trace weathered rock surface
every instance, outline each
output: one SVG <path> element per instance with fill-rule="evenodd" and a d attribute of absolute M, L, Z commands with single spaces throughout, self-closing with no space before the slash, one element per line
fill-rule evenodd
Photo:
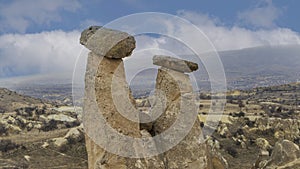
<path fill-rule="evenodd" d="M 272 147 L 270 145 L 269 143 L 266 139 L 262 138 L 257 138 L 256 140 L 256 144 L 260 149 L 265 150 L 267 150 Z"/>
<path fill-rule="evenodd" d="M 153 106 L 149 114 L 143 114 L 136 112 L 133 98 L 126 82 L 124 66 L 121 58 L 125 57 L 130 55 L 135 46 L 134 38 L 126 33 L 97 27 L 91 27 L 82 33 L 80 42 L 93 52 L 89 52 L 85 82 L 86 82 L 84 106 L 84 120 L 86 144 L 88 155 L 89 168 L 109 169 L 158 168 L 167 168 L 171 169 L 184 168 L 192 169 L 211 168 L 214 166 L 226 168 L 228 167 L 223 165 L 222 160 L 218 161 L 218 157 L 213 156 L 215 160 L 209 160 L 210 155 L 202 134 L 200 122 L 197 116 L 197 107 L 195 103 L 191 82 L 188 75 L 183 72 L 191 72 L 198 69 L 198 65 L 192 62 L 164 56 L 157 56 L 153 58 L 154 64 L 163 66 L 158 72 L 156 88 L 157 99 L 150 103 Z M 149 153 L 143 151 L 150 149 L 156 152 L 166 147 L 168 143 L 177 142 L 177 137 L 171 134 L 166 137 L 160 137 L 161 133 L 165 132 L 168 128 L 172 128 L 177 133 L 183 133 L 187 130 L 187 135 L 183 135 L 182 140 L 177 144 L 166 152 L 155 157 L 145 157 Z M 104 120 L 109 126 L 120 134 L 145 140 L 141 145 L 129 142 L 124 142 L 120 145 L 118 138 L 116 139 L 109 129 L 104 127 L 104 123 L 99 122 L 103 119 L 96 118 L 101 114 Z M 118 147 L 118 151 L 135 150 L 133 153 L 145 158 L 136 159 L 117 155 L 108 151 L 98 141 L 105 144 L 106 148 L 111 148 Z M 161 111 L 162 113 L 155 122 L 150 122 L 155 119 L 155 114 Z M 172 126 L 178 117 L 180 119 L 177 126 Z M 159 135 L 159 140 L 152 139 L 153 135 Z"/>
<path fill-rule="evenodd" d="M 61 148 L 59 147 L 65 146 L 68 142 L 69 141 L 65 138 L 64 138 L 58 137 L 60 138 L 55 138 L 52 140 L 54 145 L 55 146 Z"/>
<path fill-rule="evenodd" d="M 98 56 L 92 53 L 89 53 L 87 65 L 86 78 L 85 100 L 84 105 L 85 118 L 97 116 L 97 113 L 101 114 L 107 119 L 107 123 L 113 128 L 128 136 L 139 137 L 139 124 L 131 121 L 125 118 L 119 113 L 114 104 L 112 96 L 112 81 L 114 74 L 118 79 L 119 83 L 117 85 L 123 86 L 126 91 L 127 86 L 125 79 L 125 75 L 123 63 L 122 59 L 110 59 L 103 57 Z M 105 150 L 92 140 L 89 135 L 86 135 L 86 146 L 88 154 L 89 164 L 89 169 L 100 168 L 126 168 L 127 165 L 134 166 L 134 160 L 118 156 L 105 151 Z M 100 112 L 95 112 L 95 108 L 90 105 L 97 103 Z M 109 139 L 107 135 L 102 135 L 103 139 Z M 89 128 L 89 124 L 85 124 L 85 129 L 88 130 Z M 95 123 L 95 127 L 103 128 L 105 126 L 100 126 Z M 94 91 L 97 101 L 93 99 L 93 93 Z M 90 133 L 87 130 L 86 133 Z M 109 146 L 115 146 L 114 144 Z"/>
<path fill-rule="evenodd" d="M 156 65 L 181 72 L 192 72 L 197 70 L 198 68 L 198 64 L 196 63 L 185 60 L 179 59 L 173 57 L 167 56 L 157 55 L 153 57 L 153 64 Z"/>
<path fill-rule="evenodd" d="M 135 47 L 135 41 L 134 37 L 124 32 L 119 31 L 97 26 L 92 26 L 82 32 L 80 40 L 80 43 L 97 55 L 100 56 L 104 56 L 108 58 L 112 58 L 117 59 L 126 57 L 131 55 L 132 52 Z"/>
<path fill-rule="evenodd" d="M 162 114 L 155 122 L 154 127 L 156 135 L 160 134 L 166 130 L 173 125 L 177 118 L 181 113 L 185 113 L 185 117 L 191 117 L 191 115 L 195 110 L 195 106 L 193 101 L 191 98 L 191 102 L 186 102 L 182 108 L 181 102 L 187 94 L 191 96 L 192 88 L 188 75 L 173 70 L 165 69 L 159 69 L 156 82 L 156 90 L 164 93 L 164 95 L 166 106 Z M 201 143 L 201 139 L 203 142 L 202 134 L 200 126 L 200 122 L 197 118 L 192 128 L 189 132 L 187 136 L 177 145 L 168 151 L 163 154 L 166 167 L 171 169 L 182 168 L 196 169 L 197 168 L 208 168 L 208 155 L 207 148 L 205 143 Z M 169 138 L 165 138 L 161 140 L 161 142 L 157 143 L 158 147 L 165 147 L 165 141 L 167 144 L 169 140 L 176 139 L 171 136 Z M 176 131 L 180 132 L 183 129 L 175 128 Z M 181 126 L 176 126 L 181 127 L 188 124 L 181 124 Z M 188 106 L 189 111 L 185 110 Z"/>
<path fill-rule="evenodd" d="M 132 97 L 126 81 L 124 67 L 122 59 L 111 59 L 104 57 L 97 56 L 96 54 L 90 53 L 88 59 L 86 77 L 86 87 L 84 111 L 86 113 L 84 117 L 85 118 L 91 119 L 87 121 L 93 124 L 85 124 L 86 133 L 90 133 L 93 128 L 100 129 L 105 128 L 95 121 L 93 121 L 97 115 L 97 113 L 101 113 L 105 120 L 113 129 L 126 136 L 140 138 L 143 136 L 140 132 L 139 122 L 132 121 L 124 117 L 120 112 L 129 114 L 132 113 L 130 107 L 126 107 L 129 101 L 134 106 L 134 101 Z M 164 168 L 162 167 L 157 167 L 161 165 L 158 159 L 153 158 L 147 159 L 138 159 L 123 157 L 108 152 L 94 142 L 95 141 L 87 134 L 85 135 L 86 141 L 86 146 L 88 154 L 88 158 L 89 168 L 93 169 L 96 168 L 122 169 L 133 168 Z M 115 142 L 108 130 L 105 135 L 104 133 L 99 131 L 99 134 L 104 134 L 98 136 L 100 139 L 112 141 L 106 144 L 106 146 L 114 147 L 121 146 Z M 122 143 L 123 150 L 132 150 L 138 148 L 128 142 L 128 143 Z M 99 112 L 95 112 L 94 103 L 98 108 Z M 92 97 L 95 91 L 96 100 Z M 96 136 L 97 133 L 92 135 Z M 137 118 L 138 114 L 136 114 Z"/>
<path fill-rule="evenodd" d="M 210 152 L 209 155 L 209 160 L 211 164 L 210 168 L 213 169 L 228 169 L 228 163 L 227 161 L 219 152 L 215 151 L 214 147 Z"/>
<path fill-rule="evenodd" d="M 300 157 L 300 153 L 299 146 L 288 140 L 284 140 L 280 142 L 278 142 L 276 143 L 273 151 L 271 155 L 271 158 L 267 165 L 277 165 L 279 166 L 284 165 L 295 160 Z"/>
<path fill-rule="evenodd" d="M 84 137 L 83 125 L 80 125 L 80 126 L 73 128 L 72 127 L 64 137 L 65 138 L 68 140 L 72 140 L 73 142 L 77 142 L 81 141 Z"/>
<path fill-rule="evenodd" d="M 271 118 L 259 118 L 255 121 L 255 125 L 259 131 L 275 130 L 274 131 L 274 137 L 279 140 L 282 139 L 291 140 L 291 141 L 300 139 L 300 123 L 298 119 L 291 119 Z"/>
<path fill-rule="evenodd" d="M 13 112 L 9 112 L 1 115 L 0 128 L 0 136 L 15 135 L 13 134 L 25 133 L 33 130 L 40 131 L 50 131 L 56 129 L 71 128 L 79 125 L 80 123 L 78 118 L 76 114 L 72 112 L 59 112 L 55 111 L 52 107 L 48 107 L 42 106 L 43 107 L 35 106 L 30 107 L 18 108 Z"/>
<path fill-rule="evenodd" d="M 55 147 L 60 148 L 64 146 L 69 145 L 80 142 L 84 140 L 84 136 L 83 125 L 79 125 L 81 126 L 75 127 L 70 129 L 65 136 L 61 137 L 54 138 L 49 141 L 51 142 L 43 142 L 45 143 L 41 146 L 44 148 L 46 148 L 51 144 L 53 144 Z"/>
<path fill-rule="evenodd" d="M 217 131 L 220 135 L 222 137 L 227 138 L 231 137 L 231 134 L 226 124 L 224 123 L 222 123 L 218 126 Z"/>
<path fill-rule="evenodd" d="M 27 96 L 23 96 L 15 92 L 5 89 L 0 88 L 0 108 L 3 112 L 0 116 L 0 136 L 6 136 L 29 132 L 33 130 L 38 130 L 49 131 L 54 129 L 67 128 L 76 126 L 79 124 L 79 120 L 77 119 L 77 115 L 73 112 L 66 111 L 58 112 L 54 109 L 55 106 L 51 104 L 44 101 Z M 72 119 L 72 121 L 64 121 L 67 119 Z"/>
<path fill-rule="evenodd" d="M 77 119 L 71 117 L 63 114 L 54 114 L 47 116 L 48 121 L 49 120 L 52 120 L 64 122 L 72 123 L 77 121 Z"/>
<path fill-rule="evenodd" d="M 105 128 L 101 120 L 108 124 L 112 129 L 122 135 L 134 138 L 147 138 L 152 135 L 146 131 L 140 133 L 139 114 L 135 107 L 135 102 L 128 87 L 125 76 L 124 64 L 121 58 L 129 56 L 135 47 L 135 41 L 133 37 L 126 33 L 99 27 L 91 27 L 82 32 L 80 43 L 92 51 L 89 53 L 85 80 L 86 86 L 85 92 L 84 109 L 85 114 L 84 119 L 84 124 L 86 132 L 86 146 L 88 154 L 88 161 L 90 169 L 99 168 L 123 169 L 132 168 L 164 168 L 162 161 L 156 157 L 143 159 L 138 159 L 120 156 L 108 151 L 97 141 L 104 142 L 106 148 L 111 148 L 120 151 L 134 153 L 131 155 L 143 155 L 143 150 L 141 146 L 146 145 L 137 145 L 129 141 L 120 143 L 119 136 L 114 136 L 111 129 Z M 150 141 L 148 146 L 152 147 L 155 146 L 155 142 Z M 103 119 L 97 117 L 102 114 Z M 133 150 L 137 152 L 130 152 Z"/>
<path fill-rule="evenodd" d="M 90 26 L 90 27 L 84 30 L 81 34 L 80 40 L 80 44 L 85 45 L 87 45 L 88 40 L 102 27 L 100 26 Z"/>
<path fill-rule="evenodd" d="M 300 166 L 299 159 L 300 155 L 300 151 L 299 146 L 288 140 L 281 140 L 283 141 L 278 141 L 275 145 L 271 155 L 269 159 L 267 160 L 258 161 L 256 165 L 256 168 L 266 169 L 281 168 L 297 168 Z"/>

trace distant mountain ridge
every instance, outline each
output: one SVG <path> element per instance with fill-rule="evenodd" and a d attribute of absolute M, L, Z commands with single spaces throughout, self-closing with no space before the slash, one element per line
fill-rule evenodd
<path fill-rule="evenodd" d="M 250 48 L 238 50 L 226 51 L 222 51 L 218 52 L 221 60 L 223 64 L 226 76 L 228 89 L 248 89 L 262 86 L 274 86 L 287 83 L 295 82 L 300 80 L 300 45 L 284 45 L 280 46 L 267 46 Z M 64 73 L 66 74 L 54 75 L 44 75 L 15 78 L 5 79 L 0 79 L 0 87 L 6 87 L 10 89 L 18 91 L 23 94 L 26 94 L 37 97 L 42 97 L 38 92 L 43 92 L 53 88 L 58 93 L 62 93 L 66 95 L 71 95 L 72 91 L 72 73 Z M 133 90 L 133 95 L 143 95 L 154 89 L 157 70 L 153 69 L 149 69 L 138 73 L 130 82 L 128 82 Z M 199 74 L 198 84 L 202 87 L 200 90 L 209 90 L 209 86 L 210 84 L 204 67 L 202 63 L 198 63 L 200 68 L 195 74 Z M 127 74 L 134 74 L 137 72 L 130 72 L 135 65 L 144 59 L 138 58 L 141 59 L 126 65 L 125 63 Z M 75 87 L 83 89 L 84 77 L 83 73 L 76 82 L 80 82 L 81 83 Z M 45 89 L 42 91 L 36 91 L 33 93 L 28 90 L 35 88 L 35 86 Z M 83 95 L 82 91 L 79 95 Z M 151 60 L 147 60 L 148 63 Z"/>
<path fill-rule="evenodd" d="M 228 86 L 231 88 L 245 89 L 260 86 L 270 86 L 279 85 L 284 83 L 295 82 L 300 79 L 300 45 L 288 45 L 284 46 L 269 46 L 252 48 L 242 49 L 243 50 L 225 51 L 219 52 L 220 57 L 223 63 L 228 82 Z M 247 82 L 245 83 L 237 84 L 235 83 L 242 80 Z M 247 85 L 244 87 L 241 85 Z"/>

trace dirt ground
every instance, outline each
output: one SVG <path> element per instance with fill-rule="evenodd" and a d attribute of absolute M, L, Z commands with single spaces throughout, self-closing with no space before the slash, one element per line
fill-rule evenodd
<path fill-rule="evenodd" d="M 62 129 L 49 132 L 30 132 L 26 134 L 21 135 L 17 135 L 5 137 L 0 138 L 1 139 L 8 139 L 20 146 L 15 149 L 8 152 L 3 152 L 0 156 L 1 161 L 0 168 L 6 166 L 15 166 L 12 168 L 19 168 L 48 169 L 87 169 L 87 157 L 84 142 L 79 142 L 59 149 L 50 146 L 46 148 L 41 147 L 44 143 L 44 142 L 53 138 L 60 137 L 64 136 L 69 129 Z M 30 156 L 29 162 L 23 157 Z"/>

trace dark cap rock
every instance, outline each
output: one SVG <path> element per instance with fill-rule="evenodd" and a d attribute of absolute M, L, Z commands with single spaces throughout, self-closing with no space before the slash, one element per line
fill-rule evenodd
<path fill-rule="evenodd" d="M 156 65 L 181 72 L 187 72 L 187 73 L 195 71 L 198 69 L 198 64 L 196 63 L 185 60 L 180 59 L 168 56 L 159 55 L 155 55 L 153 58 L 153 64 Z"/>
<path fill-rule="evenodd" d="M 80 43 L 97 55 L 115 59 L 123 58 L 131 55 L 132 52 L 135 48 L 135 38 L 127 33 L 116 30 L 109 29 L 99 26 L 92 26 L 87 29 L 86 29 L 81 33 L 80 42 Z"/>

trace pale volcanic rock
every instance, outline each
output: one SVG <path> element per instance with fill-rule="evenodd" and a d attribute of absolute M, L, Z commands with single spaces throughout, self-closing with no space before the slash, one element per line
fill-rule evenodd
<path fill-rule="evenodd" d="M 64 137 L 65 138 L 69 140 L 72 140 L 77 142 L 81 141 L 84 137 L 82 125 L 79 126 L 74 128 L 71 128 L 68 132 Z"/>
<path fill-rule="evenodd" d="M 300 159 L 300 151 L 299 146 L 288 140 L 281 140 L 283 141 L 278 141 L 275 145 L 271 155 L 268 160 L 262 160 L 258 159 L 255 166 L 260 169 L 270 169 L 277 168 L 286 169 L 299 168 L 300 166 L 299 157 Z"/>
<path fill-rule="evenodd" d="M 211 164 L 210 168 L 215 169 L 228 169 L 229 167 L 228 168 L 228 164 L 227 160 L 218 152 L 214 150 L 216 149 L 212 149 L 210 152 L 209 156 L 209 160 Z"/>
<path fill-rule="evenodd" d="M 185 60 L 180 59 L 168 56 L 157 55 L 153 57 L 153 64 L 156 65 L 181 72 L 187 72 L 187 73 L 195 71 L 198 69 L 198 64 L 196 63 Z"/>
<path fill-rule="evenodd" d="M 129 136 L 137 138 L 141 138 L 142 136 L 140 132 L 140 122 L 132 121 L 124 117 L 122 113 L 134 115 L 135 112 L 137 119 L 139 114 L 134 111 L 133 112 L 134 105 L 134 101 L 126 81 L 123 59 L 111 59 L 91 53 L 90 53 L 88 57 L 86 76 L 85 78 L 86 84 L 85 93 L 84 110 L 85 114 L 84 117 L 89 122 L 84 124 L 87 135 L 85 135 L 87 152 L 88 154 L 88 164 L 90 169 L 98 168 L 121 169 L 138 168 L 146 166 L 146 168 L 165 168 L 163 167 L 157 167 L 163 163 L 157 158 L 138 159 L 132 158 L 122 157 L 118 155 L 110 153 L 101 147 L 96 143 L 94 141 L 88 133 L 89 133 L 101 140 L 106 142 L 106 146 L 112 148 L 120 146 L 120 144 L 124 151 L 135 150 L 139 148 L 129 142 L 128 143 L 118 143 L 116 139 L 114 140 L 110 132 L 105 130 L 103 125 L 95 120 L 100 113 L 111 127 L 122 135 Z M 95 97 L 93 97 L 93 91 Z M 94 111 L 98 109 L 98 112 Z"/>
<path fill-rule="evenodd" d="M 268 165 L 283 165 L 295 160 L 296 160 L 300 157 L 300 153 L 299 146 L 288 140 L 284 140 L 280 142 L 275 143 L 274 149 L 271 155 L 271 158 Z"/>
<path fill-rule="evenodd" d="M 192 92 L 192 88 L 189 77 L 188 75 L 180 72 L 169 69 L 163 68 L 159 68 L 158 71 L 156 82 L 156 93 L 161 91 L 160 95 L 163 94 L 166 98 L 161 99 L 162 101 L 166 100 L 166 105 L 168 105 L 173 101 L 177 99 L 182 93 L 187 93 Z"/>
<path fill-rule="evenodd" d="M 63 138 L 59 137 L 61 138 L 56 138 L 52 139 L 53 142 L 56 147 L 61 147 L 67 144 L 68 142 L 69 141 L 65 138 Z"/>
<path fill-rule="evenodd" d="M 113 91 L 112 86 L 117 84 L 117 88 L 123 90 L 127 95 L 132 103 L 134 103 L 126 81 L 124 66 L 122 58 L 130 55 L 135 46 L 135 42 L 134 38 L 126 33 L 99 27 L 90 27 L 82 32 L 80 40 L 80 43 L 92 51 L 89 53 L 85 78 L 85 87 L 84 110 L 85 114 L 83 118 L 85 119 L 84 127 L 86 132 L 85 136 L 87 153 L 88 153 L 88 167 L 91 169 L 113 168 L 112 169 L 118 168 L 122 169 L 131 168 L 135 168 L 136 159 L 132 159 L 119 156 L 106 151 L 103 147 L 99 146 L 94 140 L 100 139 L 101 142 L 106 142 L 106 146 L 110 147 L 119 146 L 113 142 L 107 142 L 112 139 L 109 130 L 107 134 L 103 123 L 97 121 L 96 116 L 102 115 L 110 126 L 121 134 L 134 137 L 140 137 L 139 123 L 131 121 L 121 115 L 117 109 L 113 99 Z M 133 145 L 122 145 L 124 148 L 133 149 Z M 114 79 L 118 82 L 112 84 Z"/>
<path fill-rule="evenodd" d="M 140 137 L 139 124 L 131 121 L 122 116 L 117 110 L 114 104 L 112 96 L 112 80 L 114 75 L 119 79 L 117 84 L 124 88 L 124 90 L 128 91 L 128 95 L 130 94 L 128 87 L 126 83 L 125 76 L 124 67 L 122 59 L 109 59 L 105 57 L 101 57 L 96 55 L 97 54 L 90 53 L 88 57 L 86 76 L 86 88 L 84 108 L 84 112 L 86 112 L 84 118 L 91 118 L 91 124 L 94 117 L 98 115 L 94 113 L 100 113 L 106 118 L 106 122 L 113 128 L 128 136 Z M 127 165 L 134 166 L 134 159 L 129 159 L 115 155 L 105 151 L 103 148 L 98 145 L 86 134 L 86 146 L 88 154 L 88 164 L 90 169 L 99 168 L 126 168 Z M 100 124 L 95 123 L 95 125 L 90 127 L 103 128 Z M 98 105 L 99 112 L 95 112 L 96 108 L 90 105 L 94 105 Z M 109 140 L 108 135 L 102 135 L 103 139 Z M 89 131 L 89 125 L 85 124 L 85 129 Z M 95 91 L 96 101 L 92 96 Z M 114 144 L 109 146 L 115 146 Z M 129 145 L 123 145 L 126 146 L 131 146 Z"/>
<path fill-rule="evenodd" d="M 164 97 L 166 105 L 164 111 L 160 117 L 155 121 L 154 125 L 155 133 L 156 135 L 160 134 L 166 130 L 170 127 L 174 127 L 175 131 L 181 132 L 183 126 L 187 125 L 189 124 L 183 123 L 178 126 L 172 126 L 175 121 L 180 114 L 184 113 L 184 118 L 192 118 L 192 113 L 196 111 L 196 106 L 192 99 L 192 88 L 189 76 L 183 73 L 176 71 L 162 68 L 158 70 L 156 82 L 156 90 L 164 93 Z M 202 131 L 200 127 L 200 122 L 198 118 L 196 118 L 195 122 L 185 138 L 178 144 L 174 147 L 163 154 L 165 163 L 167 168 L 173 169 L 178 168 L 187 168 L 191 169 L 198 168 L 208 168 L 208 153 L 206 144 L 202 142 L 203 140 L 202 135 Z M 167 146 L 166 143 L 171 142 L 175 139 L 177 139 L 171 136 L 161 139 L 157 144 L 158 148 Z M 185 103 L 181 104 L 182 100 Z M 183 105 L 183 107 L 179 107 Z"/>
<path fill-rule="evenodd" d="M 136 108 L 135 103 L 130 90 L 126 81 L 124 65 L 122 58 L 129 56 L 135 47 L 135 41 L 133 37 L 126 33 L 99 27 L 90 27 L 82 33 L 80 43 L 91 50 L 88 57 L 85 81 L 84 116 L 83 117 L 87 152 L 88 154 L 88 164 L 90 169 L 130 169 L 141 168 L 145 169 L 152 168 L 167 168 L 171 169 L 184 168 L 192 169 L 205 168 L 212 168 L 212 163 L 209 159 L 209 152 L 203 137 L 199 119 L 197 117 L 197 106 L 195 103 L 191 82 L 188 75 L 183 73 L 198 70 L 198 65 L 192 62 L 164 56 L 155 56 L 153 59 L 154 64 L 162 66 L 158 71 L 156 89 L 156 94 L 157 98 L 150 104 L 153 105 L 149 114 L 141 114 Z M 177 139 L 173 134 L 166 137 L 157 139 L 151 138 L 155 135 L 158 135 L 170 127 L 176 120 L 177 116 L 182 117 L 177 126 L 172 126 L 176 133 L 183 133 L 187 131 L 187 135 L 175 146 L 162 154 L 152 157 L 147 155 L 155 153 Z M 112 134 L 111 129 L 122 135 L 137 138 L 145 142 L 124 142 L 120 143 L 119 136 Z M 109 151 L 105 148 L 111 148 L 120 151 L 134 153 L 131 155 L 138 155 L 139 159 L 120 156 Z M 104 120 L 111 128 L 105 127 Z M 188 126 L 190 126 L 189 130 L 181 130 Z M 156 116 L 158 112 L 162 112 L 161 116 Z M 150 153 L 147 151 L 154 151 Z"/>
<path fill-rule="evenodd" d="M 100 56 L 104 56 L 108 58 L 118 59 L 130 56 L 135 47 L 135 41 L 134 37 L 124 32 L 119 31 L 105 28 L 104 27 L 96 26 L 92 26 L 82 32 L 80 40 L 80 43 L 97 55 Z"/>
<path fill-rule="evenodd" d="M 266 139 L 262 138 L 257 138 L 256 140 L 256 144 L 260 149 L 265 150 L 267 150 L 272 147 L 270 145 L 269 143 Z"/>
<path fill-rule="evenodd" d="M 294 119 L 289 119 L 271 118 L 260 118 L 256 120 L 255 125 L 256 125 L 258 130 L 263 131 L 270 129 L 274 129 L 274 137 L 278 139 L 284 139 L 291 140 L 295 140 L 300 138 L 299 121 L 300 120 Z"/>
<path fill-rule="evenodd" d="M 115 87 L 119 90 L 121 90 L 123 94 L 133 105 L 134 101 L 126 81 L 124 66 L 122 58 L 130 55 L 135 46 L 135 41 L 133 37 L 123 32 L 97 27 L 91 27 L 82 32 L 80 43 L 92 51 L 89 54 L 87 64 L 85 79 L 85 90 L 84 107 L 83 111 L 85 112 L 83 117 L 85 132 L 86 147 L 88 155 L 88 167 L 91 169 L 100 169 L 104 168 L 119 169 L 136 168 L 136 159 L 122 157 L 107 151 L 101 146 L 95 140 L 105 144 L 104 147 L 112 147 L 112 148 L 120 146 L 112 137 L 112 133 L 104 126 L 105 124 L 96 118 L 101 114 L 108 124 L 121 135 L 136 137 L 141 137 L 139 127 L 139 123 L 130 120 L 122 116 L 118 110 L 116 104 L 120 103 L 121 108 L 126 111 L 131 111 L 125 106 L 125 110 L 123 106 L 127 103 L 125 99 L 121 102 L 116 102 L 113 97 L 115 93 L 119 92 L 112 88 Z M 123 151 L 129 149 L 134 149 L 133 145 L 125 143 L 122 147 Z"/>
<path fill-rule="evenodd" d="M 135 166 L 138 168 L 148 169 L 149 168 L 162 169 L 166 168 L 161 156 L 158 155 L 158 156 L 147 157 L 143 159 L 138 159 Z M 152 151 L 154 153 L 158 152 L 156 143 L 151 134 L 146 130 L 141 130 L 140 132 L 143 140 L 144 138 L 145 140 L 143 143 L 142 147 L 146 147 L 145 148 L 144 150 L 142 148 L 141 150 L 137 149 L 137 152 L 140 153 L 140 156 L 144 156 L 150 152 L 148 151 Z M 146 149 L 147 152 L 145 152 Z M 139 147 L 141 146 L 136 146 Z M 149 138 L 151 139 L 148 139 Z"/>

